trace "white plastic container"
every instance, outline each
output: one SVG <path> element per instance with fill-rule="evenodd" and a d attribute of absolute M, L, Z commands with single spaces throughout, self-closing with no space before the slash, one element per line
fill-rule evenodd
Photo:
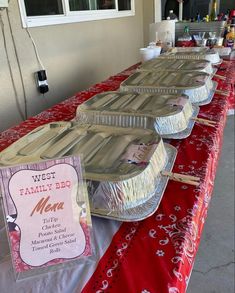
<path fill-rule="evenodd" d="M 159 56 L 161 52 L 161 48 L 162 50 L 161 46 L 151 45 L 146 48 L 149 48 L 154 50 L 154 53 L 153 58 L 155 58 Z"/>
<path fill-rule="evenodd" d="M 154 59 L 155 51 L 153 48 L 140 48 L 141 61 L 144 62 L 145 62 L 152 59 L 153 57 Z"/>

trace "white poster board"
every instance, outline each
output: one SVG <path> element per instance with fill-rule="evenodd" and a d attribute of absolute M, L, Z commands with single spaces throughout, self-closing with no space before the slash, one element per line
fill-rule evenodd
<path fill-rule="evenodd" d="M 78 260 L 92 255 L 91 236 L 91 219 L 86 186 L 83 180 L 80 157 L 67 157 L 65 158 L 4 168 L 0 168 L 0 183 L 9 241 L 12 261 L 15 274 L 17 280 L 45 272 L 49 269 L 57 270 L 57 266 L 67 264 L 71 261 Z"/>

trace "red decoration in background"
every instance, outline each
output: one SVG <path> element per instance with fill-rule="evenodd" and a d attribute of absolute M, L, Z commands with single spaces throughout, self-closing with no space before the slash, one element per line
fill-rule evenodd
<path fill-rule="evenodd" d="M 192 41 L 177 41 L 176 46 L 179 47 L 195 47 L 196 45 L 195 41 L 191 40 Z"/>

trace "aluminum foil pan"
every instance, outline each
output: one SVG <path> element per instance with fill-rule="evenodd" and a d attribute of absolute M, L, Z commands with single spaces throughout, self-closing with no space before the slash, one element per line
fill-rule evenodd
<path fill-rule="evenodd" d="M 224 56 L 229 56 L 232 50 L 230 47 L 220 47 L 216 48 L 214 48 L 212 49 L 220 55 L 218 56 L 226 57 Z"/>
<path fill-rule="evenodd" d="M 212 87 L 210 91 L 209 92 L 208 97 L 207 99 L 197 103 L 192 104 L 195 106 L 198 105 L 196 106 L 201 106 L 209 104 L 212 100 L 213 98 L 218 85 L 218 83 L 214 81 L 212 81 Z"/>
<path fill-rule="evenodd" d="M 77 121 L 84 123 L 102 125 L 108 125 L 118 127 L 130 127 L 148 129 L 154 129 L 164 138 L 177 138 L 185 136 L 186 138 L 190 133 L 194 123 L 192 123 L 192 116 L 196 117 L 198 113 L 198 107 L 192 105 L 188 97 L 184 95 L 173 95 L 151 94 L 142 94 L 130 92 L 106 92 L 104 93 L 98 94 L 87 101 L 78 107 L 76 117 Z"/>
<path fill-rule="evenodd" d="M 177 50 L 175 51 L 167 52 L 163 54 L 161 54 L 158 58 L 174 59 L 199 60 L 203 59 L 209 61 L 214 65 L 221 63 L 222 59 L 221 61 L 219 54 L 212 49 L 207 51 L 201 51 L 197 52 L 193 51 L 185 51 L 184 47 L 179 49 L 175 48 Z"/>
<path fill-rule="evenodd" d="M 166 71 L 157 72 L 137 72 L 132 75 L 120 84 L 120 91 L 131 91 L 141 93 L 147 93 L 170 94 L 184 94 L 188 96 L 192 104 L 198 104 L 202 103 L 207 100 L 210 93 L 213 88 L 213 83 L 209 74 L 202 72 L 197 71 L 193 72 Z"/>
<path fill-rule="evenodd" d="M 161 138 L 155 131 L 141 129 L 125 128 L 116 128 L 104 126 L 90 125 L 81 125 L 75 122 L 57 122 L 41 126 L 22 138 L 0 153 L 0 166 L 6 166 L 39 161 L 46 159 L 53 159 L 65 156 L 80 154 L 83 156 L 83 162 L 85 169 L 85 178 L 87 181 L 90 204 L 92 212 L 98 210 L 107 215 L 113 212 L 122 212 L 128 209 L 135 208 L 143 204 L 152 198 L 161 181 L 161 172 L 168 163 L 168 155 Z"/>
<path fill-rule="evenodd" d="M 179 52 L 185 52 L 183 53 L 194 52 L 205 53 L 209 51 L 210 50 L 209 47 L 174 47 L 169 50 L 167 51 L 170 52 L 176 53 Z"/>
<path fill-rule="evenodd" d="M 138 221 L 143 220 L 155 213 L 159 206 L 163 196 L 168 183 L 169 177 L 160 175 L 160 177 L 154 193 L 152 197 L 151 197 L 145 202 L 136 207 L 131 208 L 121 211 L 112 211 L 107 214 L 107 211 L 103 210 L 96 209 L 92 210 L 92 214 L 96 216 L 115 220 L 122 221 Z M 168 159 L 167 163 L 164 169 L 166 171 L 172 171 L 177 153 L 176 148 L 164 142 L 165 149 L 167 153 Z"/>
<path fill-rule="evenodd" d="M 143 64 L 138 70 L 141 71 L 176 71 L 185 72 L 200 71 L 213 75 L 215 74 L 216 70 L 217 69 L 213 68 L 210 62 L 206 60 L 188 60 L 178 59 L 172 60 L 160 58 L 156 58 L 148 61 Z"/>
<path fill-rule="evenodd" d="M 182 139 L 186 138 L 191 135 L 191 133 L 195 123 L 195 120 L 193 119 L 189 119 L 187 127 L 183 130 L 177 133 L 173 134 L 164 135 L 163 138 L 166 139 Z M 200 108 L 198 106 L 194 105 L 193 108 L 193 112 L 191 118 L 196 118 L 199 112 Z"/>

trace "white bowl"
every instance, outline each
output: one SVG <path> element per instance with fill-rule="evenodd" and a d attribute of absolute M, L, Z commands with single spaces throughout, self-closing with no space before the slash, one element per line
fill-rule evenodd
<path fill-rule="evenodd" d="M 141 61 L 144 62 L 145 62 L 152 59 L 153 57 L 154 59 L 154 56 L 155 52 L 153 48 L 140 48 Z"/>

